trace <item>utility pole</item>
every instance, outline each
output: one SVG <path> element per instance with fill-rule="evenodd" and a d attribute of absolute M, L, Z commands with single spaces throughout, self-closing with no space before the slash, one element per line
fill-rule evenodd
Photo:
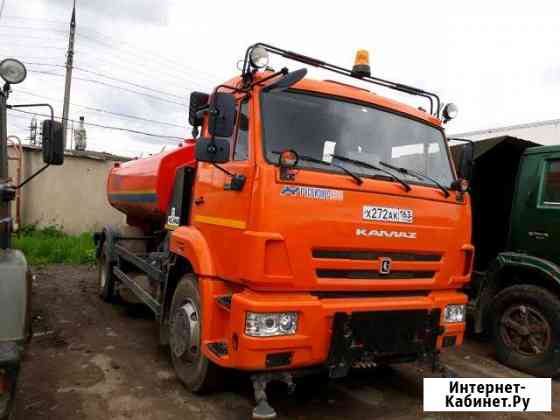
<path fill-rule="evenodd" d="M 1 19 L 4 8 L 6 1 L 7 0 L 2 0 L 0 6 L 0 19 Z"/>
<path fill-rule="evenodd" d="M 76 0 L 74 0 L 73 10 L 72 15 L 70 26 L 69 47 L 68 45 L 66 68 L 65 91 L 63 111 L 63 122 L 62 120 L 63 130 L 64 146 L 67 147 L 67 124 L 69 116 L 69 111 L 71 87 L 72 73 L 73 66 L 74 46 L 76 23 L 75 15 L 76 9 Z"/>

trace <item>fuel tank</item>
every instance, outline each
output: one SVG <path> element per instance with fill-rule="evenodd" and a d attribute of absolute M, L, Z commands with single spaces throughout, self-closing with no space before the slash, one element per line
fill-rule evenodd
<path fill-rule="evenodd" d="M 171 199 L 176 170 L 181 167 L 187 166 L 196 167 L 195 152 L 195 141 L 186 141 L 179 148 L 141 159 L 115 164 L 108 175 L 107 188 L 108 200 L 113 207 L 127 215 L 127 221 L 129 225 L 149 224 L 164 224 L 170 199 Z"/>

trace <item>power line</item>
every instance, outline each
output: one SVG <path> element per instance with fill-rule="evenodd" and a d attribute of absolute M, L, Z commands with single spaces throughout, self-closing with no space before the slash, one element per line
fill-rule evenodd
<path fill-rule="evenodd" d="M 50 72 L 37 70 L 31 69 L 29 69 L 28 72 L 33 73 L 49 75 L 64 77 L 64 75 L 62 74 Z"/>
<path fill-rule="evenodd" d="M 112 115 L 122 118 L 132 119 L 163 125 L 185 129 L 186 127 L 181 125 L 160 121 L 149 119 L 138 116 L 126 114 L 119 113 L 99 108 L 92 107 L 78 104 L 71 102 L 70 104 L 76 107 L 86 109 L 95 112 Z M 62 102 L 60 100 L 46 96 L 31 93 L 20 88 L 16 92 L 30 96 L 49 100 L 58 102 Z"/>
<path fill-rule="evenodd" d="M 62 47 L 58 47 L 47 45 L 40 45 L 20 44 L 16 44 L 10 43 L 7 48 L 15 47 L 22 48 L 34 48 L 49 49 L 64 50 L 67 48 Z M 4 46 L 1 48 L 6 49 Z"/>
<path fill-rule="evenodd" d="M 65 68 L 65 66 L 64 65 L 48 63 L 42 63 L 36 62 L 22 61 L 24 64 L 31 65 L 45 66 L 52 67 L 58 67 Z"/>
<path fill-rule="evenodd" d="M 216 76 L 200 69 L 196 69 L 184 63 L 172 60 L 167 57 L 152 51 L 144 50 L 140 49 L 136 46 L 125 41 L 115 39 L 92 29 L 87 29 L 90 31 L 99 34 L 106 39 L 129 46 L 127 49 L 121 47 L 117 47 L 113 44 L 109 43 L 94 36 L 77 33 L 77 36 L 112 49 L 118 49 L 127 53 L 138 57 L 142 60 L 145 55 L 150 55 L 157 58 L 161 61 L 166 61 L 171 65 L 179 69 L 183 73 L 185 66 L 200 74 L 205 74 L 208 76 L 202 76 L 210 81 L 215 80 Z M 139 52 L 143 55 L 139 57 L 138 53 L 131 52 L 130 49 L 133 49 Z"/>
<path fill-rule="evenodd" d="M 137 83 L 130 82 L 126 80 L 120 79 L 116 77 L 109 76 L 105 74 L 89 70 L 74 66 L 74 69 L 83 72 L 92 74 L 96 76 L 103 77 L 107 79 L 116 81 L 153 92 L 160 93 L 163 95 L 180 99 L 184 99 L 186 95 L 176 95 L 172 93 L 166 92 L 162 90 L 150 88 L 144 86 Z M 23 63 L 34 66 L 56 67 L 63 68 L 67 68 L 61 64 L 40 63 L 25 61 Z M 54 75 L 58 73 L 47 73 Z"/>
<path fill-rule="evenodd" d="M 0 20 L 2 17 L 3 12 L 5 5 L 5 0 L 1 0 L 0 9 Z"/>
<path fill-rule="evenodd" d="M 99 44 L 113 50 L 121 51 L 125 54 L 132 57 L 140 62 L 139 66 L 154 65 L 158 66 L 157 71 L 168 75 L 172 77 L 180 77 L 190 82 L 197 82 L 196 79 L 185 77 L 186 73 L 185 69 L 174 69 L 164 63 L 164 65 L 154 62 L 154 57 L 141 55 L 127 49 L 119 48 L 105 42 L 99 41 L 94 38 L 90 37 L 85 38 L 83 34 L 78 33 L 77 37 Z M 214 79 L 203 77 L 209 82 L 213 82 Z M 199 74 L 198 79 L 202 78 Z M 122 60 L 122 57 L 118 58 Z"/>
<path fill-rule="evenodd" d="M 160 90 L 146 87 L 145 86 L 107 75 L 98 72 L 92 71 L 75 66 L 74 69 L 97 76 L 105 78 L 111 80 L 116 81 L 140 88 L 150 91 L 162 94 L 180 99 L 184 99 L 184 97 Z"/>
<path fill-rule="evenodd" d="M 54 32 L 67 34 L 67 31 L 63 30 L 60 30 L 52 28 L 45 28 L 29 27 L 25 27 L 10 25 L 2 25 L 2 28 L 7 28 L 19 30 L 42 30 Z"/>
<path fill-rule="evenodd" d="M 48 56 L 20 56 L 19 55 L 20 59 L 27 60 L 60 60 L 61 58 L 62 57 Z"/>
<path fill-rule="evenodd" d="M 163 139 L 163 138 L 170 139 L 179 140 L 183 141 L 185 139 L 181 137 L 164 135 L 141 131 L 139 130 L 134 130 L 121 127 L 109 126 L 93 123 L 88 122 L 84 122 L 84 125 L 96 127 L 106 129 L 125 132 Z M 27 114 L 49 118 L 50 118 L 50 115 L 26 111 L 19 109 L 12 109 L 14 108 L 8 110 Z M 67 121 L 77 123 L 81 122 L 68 117 Z M 56 116 L 57 119 L 63 119 L 59 116 Z"/>
<path fill-rule="evenodd" d="M 61 42 L 63 39 L 60 38 L 56 39 L 45 39 L 45 37 L 37 36 L 22 35 L 18 34 L 8 33 L 0 33 L 0 36 L 5 37 L 12 37 L 18 39 L 16 40 L 23 39 L 29 39 L 47 41 L 57 42 Z"/>
<path fill-rule="evenodd" d="M 23 115 L 12 114 L 9 120 L 8 119 L 8 124 L 12 125 L 22 132 L 20 136 L 26 140 L 28 140 L 27 136 L 29 133 L 29 126 L 27 125 L 24 126 L 16 124 L 11 118 L 15 118 L 22 119 L 30 123 L 31 121 L 31 117 Z M 99 148 L 99 149 L 107 147 L 106 145 L 101 142 L 96 141 L 95 138 L 88 139 L 88 143 L 95 148 Z M 137 156 L 142 155 L 147 153 L 144 149 L 132 148 L 127 146 L 126 150 L 129 152 L 134 152 Z M 161 142 L 156 144 L 152 145 L 159 148 L 162 145 L 166 146 L 171 143 L 165 142 Z M 42 115 L 41 113 L 36 115 Z M 14 129 L 11 130 L 15 131 Z"/>
<path fill-rule="evenodd" d="M 186 103 L 181 103 L 163 98 L 153 95 L 141 92 L 136 91 L 119 86 L 103 82 L 98 80 L 78 77 L 73 77 L 73 79 L 87 82 L 101 85 L 143 96 L 184 107 L 186 106 Z M 57 73 L 43 71 L 30 69 L 29 72 L 38 74 L 42 74 L 60 77 L 64 77 L 64 75 Z"/>
<path fill-rule="evenodd" d="M 130 51 L 129 48 L 125 49 L 117 47 L 113 44 L 100 40 L 95 37 L 87 35 L 84 35 L 78 32 L 76 35 L 83 38 L 87 41 L 100 44 L 111 49 L 119 49 L 125 53 L 133 56 L 142 61 L 142 66 L 146 66 L 146 64 L 153 64 L 153 56 L 159 57 L 160 61 L 166 61 L 170 63 L 178 63 L 172 65 L 180 67 L 176 70 L 174 70 L 168 66 L 164 69 L 159 68 L 157 71 L 161 76 L 161 73 L 165 73 L 174 78 L 182 78 L 190 83 L 201 84 L 197 80 L 190 77 L 185 77 L 185 72 L 184 68 L 189 66 L 169 59 L 153 52 L 146 51 L 142 54 L 150 54 L 152 56 L 147 60 L 142 56 Z M 22 27 L 10 25 L 5 25 L 5 27 L 30 30 L 38 30 L 51 31 L 63 34 L 68 32 L 64 30 L 56 30 L 52 28 Z M 203 78 L 210 82 L 214 81 L 216 77 L 200 70 L 192 69 L 199 73 L 205 73 L 209 76 L 204 76 L 198 75 L 197 79 Z M 88 30 L 99 34 L 106 39 L 112 39 L 112 38 L 102 34 L 98 31 L 91 29 Z M 24 35 L 19 38 L 38 39 L 45 39 L 41 37 L 35 37 Z M 126 45 L 130 45 L 138 51 L 143 51 L 123 41 L 122 41 L 120 42 Z M 138 64 L 134 70 L 134 71 L 138 71 Z M 4 35 L 14 35 L 11 33 L 9 34 L 1 34 Z M 173 71 L 178 73 L 171 73 L 168 71 Z M 64 48 L 56 48 L 60 50 Z"/>
<path fill-rule="evenodd" d="M 209 82 L 207 86 L 202 82 L 193 78 L 184 77 L 184 73 L 175 73 L 159 66 L 159 69 L 148 68 L 147 64 L 150 65 L 159 65 L 150 61 L 141 63 L 127 60 L 123 57 L 116 58 L 104 56 L 102 58 L 98 55 L 93 54 L 89 51 L 82 49 L 76 57 L 77 61 L 88 65 L 93 67 L 99 64 L 103 64 L 112 68 L 118 67 L 136 74 L 142 75 L 151 81 L 155 80 L 174 85 L 184 89 L 188 89 L 187 85 L 195 89 L 191 90 L 207 90 L 209 85 L 213 84 Z"/>
<path fill-rule="evenodd" d="M 33 18 L 20 16 L 6 15 L 8 16 L 4 16 L 4 18 L 9 19 L 23 20 L 38 21 L 61 24 L 67 24 L 67 22 L 60 20 L 55 20 L 39 18 Z"/>
<path fill-rule="evenodd" d="M 86 25 L 81 25 L 76 35 L 92 42 L 97 43 L 113 49 L 125 50 L 121 47 L 115 47 L 114 42 L 122 44 L 129 47 L 124 52 L 137 56 L 137 54 L 132 53 L 128 50 L 131 48 L 145 55 L 149 55 L 157 57 L 160 61 L 165 61 L 171 65 L 179 69 L 182 73 L 185 67 L 189 68 L 197 73 L 207 75 L 203 77 L 212 82 L 216 79 L 216 75 L 204 70 L 195 68 L 184 63 L 159 54 L 155 51 L 151 51 L 147 49 L 138 48 L 137 45 L 121 40 L 116 39 Z M 9 25 L 2 26 L 16 29 L 37 30 L 51 31 L 60 33 L 67 34 L 67 30 L 57 29 L 46 27 L 24 27 Z M 35 18 L 30 18 L 18 16 L 7 16 L 7 18 L 25 20 L 33 20 L 66 25 L 68 23 L 60 20 L 50 20 Z M 80 31 L 84 29 L 90 34 L 81 34 Z M 114 44 L 106 42 L 108 40 Z"/>

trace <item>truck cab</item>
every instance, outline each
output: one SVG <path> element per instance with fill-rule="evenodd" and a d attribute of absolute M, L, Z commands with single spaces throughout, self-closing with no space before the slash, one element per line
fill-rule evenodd
<path fill-rule="evenodd" d="M 560 265 L 560 253 L 553 239 L 560 237 L 560 175 L 560 146 L 546 146 L 527 149 L 522 159 L 512 211 L 512 221 L 510 231 L 510 249 L 536 256 L 549 261 L 556 265 Z"/>
<path fill-rule="evenodd" d="M 132 238 L 108 228 L 98 235 L 101 297 L 110 298 L 121 282 L 155 310 L 170 345 L 173 363 L 180 378 L 193 392 L 207 388 L 219 367 L 252 372 L 257 402 L 256 416 L 270 411 L 262 391 L 270 379 L 291 382 L 293 376 L 323 369 L 335 378 L 347 375 L 351 369 L 403 362 L 427 362 L 438 368 L 440 348 L 460 346 L 464 338 L 466 296 L 461 290 L 469 280 L 473 261 L 469 197 L 458 178 L 450 156 L 437 96 L 418 89 L 372 77 L 364 61 L 350 70 L 264 44 L 256 44 L 248 49 L 242 75 L 218 86 L 211 94 L 192 93 L 189 114 L 197 138 L 186 142 L 177 152 L 118 165 L 109 175 L 108 192 L 111 204 L 123 211 L 140 232 Z M 275 71 L 259 63 L 272 54 L 339 73 L 360 81 L 387 87 L 425 99 L 430 112 L 382 96 L 365 88 L 335 81 L 306 78 L 307 69 Z M 118 244 L 144 236 L 148 253 L 136 254 Z M 131 276 L 138 269 L 153 279 L 151 288 L 141 288 Z"/>
<path fill-rule="evenodd" d="M 475 331 L 488 333 L 493 338 L 498 360 L 507 365 L 538 376 L 557 376 L 560 370 L 560 361 L 557 355 L 560 319 L 560 256 L 558 249 L 560 210 L 560 146 L 539 146 L 534 143 L 509 137 L 485 140 L 476 144 L 475 172 L 471 184 L 474 221 L 473 241 L 477 249 L 473 281 L 469 291 Z M 496 172 L 496 163 L 499 159 L 501 169 Z"/>

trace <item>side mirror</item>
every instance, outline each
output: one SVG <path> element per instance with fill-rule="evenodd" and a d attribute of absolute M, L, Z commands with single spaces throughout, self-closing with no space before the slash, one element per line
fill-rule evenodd
<path fill-rule="evenodd" d="M 210 135 L 218 137 L 231 137 L 234 131 L 236 110 L 236 102 L 233 94 L 221 92 L 217 92 L 211 102 L 209 113 L 209 124 L 208 128 Z"/>
<path fill-rule="evenodd" d="M 450 137 L 447 142 L 459 142 L 463 144 L 455 144 L 451 146 L 451 155 L 453 159 L 459 179 L 464 179 L 470 181 L 473 175 L 474 159 L 475 161 L 474 150 L 474 142 L 470 140 L 460 138 Z"/>
<path fill-rule="evenodd" d="M 471 142 L 467 142 L 460 148 L 462 149 L 459 164 L 457 168 L 458 175 L 459 177 L 467 180 L 471 180 L 473 171 L 474 159 L 474 144 Z"/>
<path fill-rule="evenodd" d="M 189 111 L 189 124 L 193 127 L 197 127 L 202 126 L 203 118 L 200 112 L 203 109 L 208 106 L 209 96 L 208 94 L 200 92 L 192 92 L 190 96 Z"/>
<path fill-rule="evenodd" d="M 62 165 L 64 161 L 64 151 L 63 128 L 61 123 L 53 120 L 45 120 L 42 125 L 43 141 L 42 140 L 43 154 L 43 160 L 46 164 L 55 165 Z"/>
<path fill-rule="evenodd" d="M 228 162 L 230 159 L 230 144 L 228 139 L 222 138 L 214 138 L 213 140 L 206 138 L 198 138 L 196 145 L 196 159 L 201 162 L 222 163 Z"/>

